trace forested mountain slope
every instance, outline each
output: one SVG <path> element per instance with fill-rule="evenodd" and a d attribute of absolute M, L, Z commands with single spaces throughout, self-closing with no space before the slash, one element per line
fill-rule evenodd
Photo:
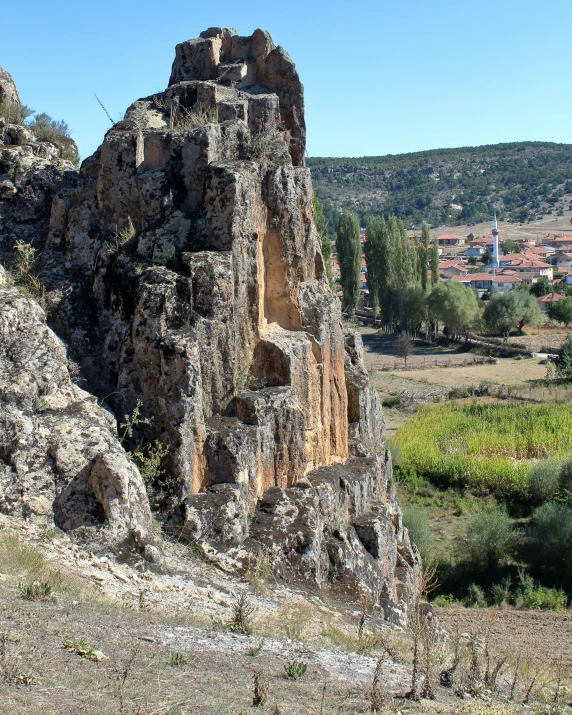
<path fill-rule="evenodd" d="M 423 218 L 433 225 L 455 225 L 476 223 L 488 219 L 494 208 L 502 219 L 512 219 L 523 222 L 552 211 L 556 214 L 569 204 L 567 194 L 572 194 L 572 145 L 540 142 L 522 142 L 472 147 L 433 150 L 406 154 L 356 158 L 308 158 L 307 162 L 312 171 L 314 186 L 329 219 L 341 208 L 350 208 L 358 212 L 362 220 L 369 213 L 395 214 L 404 219 L 408 227 L 415 227 Z"/>

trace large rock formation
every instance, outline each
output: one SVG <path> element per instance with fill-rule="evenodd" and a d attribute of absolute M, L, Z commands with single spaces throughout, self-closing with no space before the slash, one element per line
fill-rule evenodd
<path fill-rule="evenodd" d="M 44 312 L 36 302 L 10 287 L 4 269 L 0 268 L 0 511 L 17 516 L 36 518 L 68 530 L 84 527 L 98 527 L 107 522 L 113 542 L 133 542 L 155 560 L 158 552 L 151 542 L 151 515 L 144 485 L 140 475 L 117 441 L 115 418 L 98 404 L 96 398 L 80 389 L 70 378 L 70 366 L 64 345 L 46 325 Z"/>
<path fill-rule="evenodd" d="M 162 442 L 170 448 L 158 486 L 167 492 L 160 508 L 165 527 L 202 544 L 205 552 L 225 569 L 246 569 L 260 550 L 271 552 L 276 573 L 314 583 L 367 591 L 384 609 L 387 619 L 402 620 L 414 586 L 419 558 L 402 525 L 400 507 L 388 490 L 392 461 L 386 448 L 381 407 L 363 367 L 360 336 L 343 331 L 339 303 L 328 287 L 312 210 L 312 184 L 304 164 L 305 140 L 303 89 L 291 58 L 263 30 L 242 38 L 233 30 L 213 28 L 178 46 L 168 89 L 134 103 L 79 173 L 54 199 L 43 264 L 54 309 L 54 325 L 74 347 L 90 389 L 102 396 L 120 418 L 139 406 L 148 423 L 139 423 L 135 440 Z"/>
<path fill-rule="evenodd" d="M 15 241 L 21 240 L 33 244 L 38 250 L 42 248 L 47 234 L 53 197 L 61 187 L 61 180 L 74 169 L 74 163 L 61 155 L 77 156 L 77 148 L 72 140 L 66 138 L 67 153 L 63 151 L 64 147 L 52 141 L 40 141 L 31 127 L 25 124 L 19 94 L 10 75 L 0 67 L 0 262 L 10 258 Z"/>

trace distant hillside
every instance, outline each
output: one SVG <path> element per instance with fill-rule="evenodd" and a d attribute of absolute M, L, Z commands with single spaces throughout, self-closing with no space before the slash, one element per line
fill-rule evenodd
<path fill-rule="evenodd" d="M 540 142 L 513 143 L 426 151 L 406 154 L 356 158 L 307 158 L 307 164 L 311 168 L 314 186 L 332 226 L 340 208 L 351 208 L 363 218 L 370 213 L 395 214 L 404 219 L 408 227 L 416 227 L 423 218 L 434 226 L 472 224 L 489 219 L 494 208 L 501 219 L 525 222 L 547 213 L 559 214 L 568 204 L 572 190 L 572 145 Z"/>

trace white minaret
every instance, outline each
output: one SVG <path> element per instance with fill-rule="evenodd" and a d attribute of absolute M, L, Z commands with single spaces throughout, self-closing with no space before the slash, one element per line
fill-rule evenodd
<path fill-rule="evenodd" d="M 494 216 L 492 235 L 493 237 L 493 270 L 499 268 L 498 240 L 498 236 L 499 232 L 497 226 L 496 210 Z"/>

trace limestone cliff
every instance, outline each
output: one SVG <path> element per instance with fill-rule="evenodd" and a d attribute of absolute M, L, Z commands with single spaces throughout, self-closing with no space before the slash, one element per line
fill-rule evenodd
<path fill-rule="evenodd" d="M 388 620 L 402 620 L 412 593 L 419 559 L 402 525 L 399 504 L 388 492 L 392 458 L 386 450 L 381 405 L 363 367 L 360 337 L 343 329 L 338 299 L 329 290 L 312 213 L 312 184 L 306 167 L 303 89 L 293 61 L 263 30 L 242 38 L 233 30 L 213 28 L 178 46 L 167 90 L 136 102 L 54 200 L 42 266 L 54 309 L 53 323 L 75 349 L 90 390 L 103 397 L 120 418 L 138 405 L 151 422 L 139 425 L 138 440 L 163 442 L 169 449 L 161 484 L 170 488 L 160 507 L 164 527 L 201 544 L 206 554 L 225 569 L 245 570 L 262 549 L 271 554 L 276 575 L 330 586 L 367 591 L 383 608 Z"/>

